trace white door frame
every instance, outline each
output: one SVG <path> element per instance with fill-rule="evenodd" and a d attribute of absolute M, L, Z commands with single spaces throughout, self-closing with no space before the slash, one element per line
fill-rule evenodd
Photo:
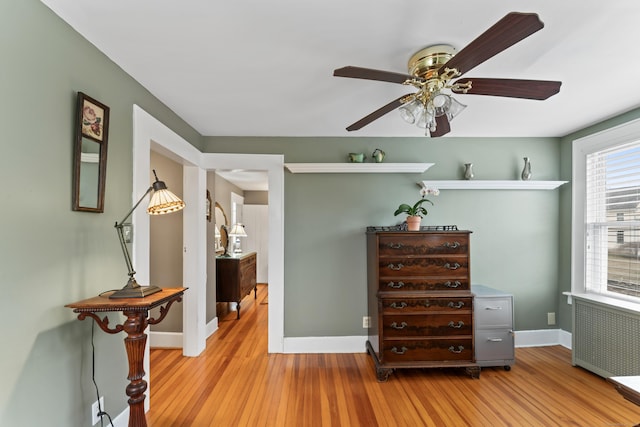
<path fill-rule="evenodd" d="M 225 154 L 203 153 L 201 165 L 205 170 L 230 169 L 267 170 L 268 178 L 268 204 L 269 208 L 268 219 L 269 234 L 268 249 L 269 256 L 268 263 L 268 281 L 269 293 L 268 316 L 268 353 L 284 353 L 284 210 L 284 155 L 252 154 Z"/>
<path fill-rule="evenodd" d="M 247 169 L 267 171 L 269 183 L 269 262 L 268 353 L 283 353 L 284 347 L 284 155 L 270 155 L 202 153 L 174 132 L 135 104 L 133 110 L 133 203 L 149 188 L 150 151 L 155 151 L 183 165 L 184 169 L 184 182 L 183 195 L 186 205 L 183 215 L 183 276 L 184 286 L 189 288 L 183 299 L 183 355 L 188 356 L 198 356 L 206 346 L 206 225 L 205 210 L 206 172 L 218 169 Z M 132 249 L 132 255 L 139 283 L 149 284 L 149 219 L 143 209 L 138 209 L 132 215 L 132 221 L 135 225 L 136 235 Z M 149 370 L 147 354 L 145 370 L 148 376 Z"/>

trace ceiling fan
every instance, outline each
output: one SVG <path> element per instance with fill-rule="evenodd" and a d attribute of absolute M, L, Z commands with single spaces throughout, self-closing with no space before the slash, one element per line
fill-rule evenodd
<path fill-rule="evenodd" d="M 504 17 L 457 53 L 451 45 L 436 45 L 427 47 L 415 53 L 408 62 L 409 74 L 398 73 L 359 67 L 348 66 L 334 70 L 334 76 L 382 81 L 414 86 L 417 92 L 401 96 L 349 126 L 345 129 L 349 131 L 358 130 L 391 111 L 400 108 L 400 113 L 404 120 L 425 129 L 425 136 L 438 137 L 450 133 L 450 121 L 466 107 L 444 91 L 448 90 L 455 94 L 471 94 L 543 100 L 559 92 L 561 82 L 555 81 L 484 78 L 465 78 L 452 81 L 502 51 L 531 35 L 544 27 L 537 14 L 512 12 Z"/>

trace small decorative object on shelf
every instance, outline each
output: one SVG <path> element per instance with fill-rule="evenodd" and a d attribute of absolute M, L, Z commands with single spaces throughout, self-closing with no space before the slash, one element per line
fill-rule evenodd
<path fill-rule="evenodd" d="M 465 163 L 464 166 L 465 166 L 464 177 L 465 180 L 470 180 L 474 178 L 473 165 L 472 163 Z"/>
<path fill-rule="evenodd" d="M 427 209 L 421 205 L 426 202 L 433 204 L 434 203 L 425 198 L 429 193 L 435 196 L 439 195 L 439 190 L 435 188 L 423 187 L 420 191 L 421 199 L 416 202 L 413 206 L 406 204 L 400 204 L 398 208 L 394 213 L 395 217 L 401 213 L 406 213 L 407 215 L 406 222 L 408 231 L 420 231 L 420 224 L 422 217 L 428 214 Z"/>
<path fill-rule="evenodd" d="M 365 153 L 349 153 L 348 158 L 349 162 L 352 163 L 363 163 L 366 157 L 364 154 Z"/>
<path fill-rule="evenodd" d="M 530 159 L 527 157 L 523 157 L 524 163 L 524 167 L 521 174 L 521 178 L 523 181 L 527 181 L 531 179 L 532 174 L 531 169 Z"/>
<path fill-rule="evenodd" d="M 372 154 L 372 159 L 373 159 L 375 163 L 382 163 L 385 156 L 385 152 L 379 149 L 376 149 Z"/>

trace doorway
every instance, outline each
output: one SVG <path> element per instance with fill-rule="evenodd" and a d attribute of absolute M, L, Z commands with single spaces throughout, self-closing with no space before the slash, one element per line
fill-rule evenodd
<path fill-rule="evenodd" d="M 206 172 L 218 169 L 250 169 L 267 171 L 269 183 L 269 263 L 268 272 L 269 294 L 268 317 L 268 353 L 283 353 L 284 342 L 284 155 L 202 153 L 138 106 L 134 104 L 133 177 L 133 194 L 139 194 L 148 188 L 148 176 L 151 149 L 183 165 L 184 169 L 184 200 L 187 205 L 183 215 L 183 276 L 184 286 L 189 288 L 185 293 L 183 301 L 183 354 L 187 356 L 197 356 L 204 350 L 206 343 L 205 307 L 206 297 L 206 218 L 199 213 L 206 211 Z M 132 216 L 137 235 L 132 250 L 138 278 L 149 281 L 149 219 L 142 209 Z M 149 366 L 145 366 L 145 371 L 149 373 Z"/>

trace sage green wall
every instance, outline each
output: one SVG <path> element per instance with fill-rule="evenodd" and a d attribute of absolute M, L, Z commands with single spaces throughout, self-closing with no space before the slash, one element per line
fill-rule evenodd
<path fill-rule="evenodd" d="M 462 162 L 474 162 L 478 179 L 516 178 L 524 155 L 532 157 L 534 179 L 567 179 L 570 162 L 567 158 L 569 140 L 582 132 L 563 139 L 561 146 L 556 139 L 518 139 L 330 138 L 203 138 L 194 130 L 37 0 L 3 0 L 0 4 L 0 56 L 3 66 L 0 82 L 0 168 L 3 177 L 2 198 L 12 209 L 3 212 L 3 233 L 0 245 L 2 299 L 0 303 L 0 326 L 5 345 L 0 357 L 4 377 L 0 389 L 0 426 L 76 425 L 90 425 L 88 409 L 95 398 L 91 377 L 91 320 L 79 321 L 64 305 L 122 285 L 127 275 L 112 224 L 131 208 L 132 166 L 132 104 L 137 104 L 191 143 L 206 152 L 285 153 L 287 162 L 341 162 L 349 151 L 371 152 L 378 147 L 388 152 L 388 162 L 429 161 L 437 164 L 424 175 L 286 175 L 285 238 L 285 336 L 362 335 L 361 318 L 365 311 L 364 226 L 396 223 L 392 213 L 399 203 L 417 199 L 416 180 L 460 178 Z M 454 224 L 474 231 L 472 242 L 472 279 L 516 294 L 516 326 L 519 330 L 546 328 L 546 313 L 564 305 L 558 302 L 559 291 L 567 289 L 567 191 L 442 191 L 425 223 Z M 111 107 L 105 214 L 71 212 L 72 154 L 76 91 L 82 91 Z M 121 336 L 95 331 L 96 379 L 112 416 L 120 413 L 127 407 L 125 392 L 127 364 Z M 606 127 L 640 115 L 637 110 L 601 125 Z M 567 318 L 564 307 L 560 319 L 566 329 Z M 110 315 L 111 324 L 117 323 L 121 316 Z"/>
<path fill-rule="evenodd" d="M 532 159 L 534 180 L 558 180 L 560 171 L 560 146 L 558 138 L 446 138 L 430 140 L 423 138 L 225 138 L 205 137 L 205 152 L 268 153 L 284 153 L 286 162 L 344 162 L 349 151 L 371 153 L 376 147 L 385 150 L 387 162 L 431 162 L 436 164 L 424 174 L 293 174 L 285 173 L 285 337 L 364 335 L 362 316 L 366 314 L 366 282 L 365 229 L 367 225 L 389 225 L 398 223 L 403 219 L 392 214 L 400 203 L 416 202 L 419 198 L 418 181 L 426 179 L 458 179 L 462 177 L 463 163 L 473 162 L 477 179 L 518 179 L 525 155 Z M 514 293 L 517 330 L 547 329 L 547 312 L 556 312 L 558 304 L 558 265 L 559 191 L 444 190 L 433 200 L 435 204 L 423 224 L 456 224 L 459 228 L 473 230 L 471 249 L 472 280 Z"/>
<path fill-rule="evenodd" d="M 127 282 L 126 270 L 113 224 L 132 207 L 132 104 L 137 104 L 195 145 L 200 146 L 200 135 L 37 0 L 1 0 L 0 5 L 0 58 L 2 65 L 0 84 L 0 169 L 2 176 L 1 198 L 8 209 L 2 212 L 3 229 L 0 244 L 0 284 L 3 296 L 0 300 L 0 324 L 3 347 L 0 357 L 3 375 L 0 390 L 0 426 L 90 426 L 89 407 L 96 399 L 91 380 L 91 320 L 79 321 L 66 304 L 96 295 L 105 290 L 122 287 Z M 71 211 L 72 153 L 77 91 L 82 91 L 111 107 L 105 206 L 104 214 Z M 105 398 L 107 410 L 113 415 L 121 413 L 127 406 L 125 393 L 127 366 L 122 334 L 109 335 L 95 328 L 96 379 Z M 114 314 L 110 324 L 116 324 L 122 317 Z"/>
<path fill-rule="evenodd" d="M 571 217 L 571 186 L 566 186 L 560 193 L 561 199 L 560 203 L 561 223 L 559 238 L 559 293 L 571 291 L 571 228 L 572 224 Z M 601 122 L 568 135 L 561 140 L 561 179 L 571 181 L 572 167 L 572 141 L 640 118 L 640 108 L 638 108 Z M 559 323 L 561 328 L 568 331 L 572 331 L 572 317 L 571 306 L 567 304 L 566 298 L 561 298 L 559 305 Z"/>

